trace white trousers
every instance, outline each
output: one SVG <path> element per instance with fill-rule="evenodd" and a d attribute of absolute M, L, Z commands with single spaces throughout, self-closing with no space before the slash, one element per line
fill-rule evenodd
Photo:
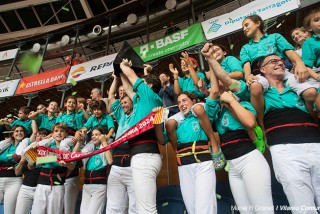
<path fill-rule="evenodd" d="M 33 203 L 35 191 L 36 191 L 36 187 L 32 187 L 24 185 L 21 185 L 17 199 L 16 208 L 16 213 L 19 214 L 28 214 L 31 209 Z"/>
<path fill-rule="evenodd" d="M 178 170 L 179 174 L 181 191 L 184 202 L 186 207 L 189 214 L 217 214 L 216 187 L 216 179 L 214 166 L 212 161 L 206 161 L 199 163 L 195 163 L 187 165 L 178 166 Z"/>
<path fill-rule="evenodd" d="M 38 184 L 35 192 L 33 205 L 32 208 L 32 214 L 62 214 L 63 212 L 64 191 L 64 185 L 54 186 Z"/>
<path fill-rule="evenodd" d="M 107 185 L 103 184 L 85 184 L 83 185 L 82 198 L 80 212 L 82 214 L 102 214 L 105 206 L 106 204 L 106 197 Z"/>
<path fill-rule="evenodd" d="M 17 198 L 21 184 L 22 184 L 22 177 L 1 177 L 0 180 L 0 202 L 3 202 L 4 204 L 4 213 L 7 214 L 14 214 L 15 212 Z"/>
<path fill-rule="evenodd" d="M 301 144 L 282 144 L 271 146 L 270 150 L 272 157 L 273 166 L 277 180 L 282 184 L 285 193 L 289 202 L 290 206 L 298 210 L 293 210 L 293 213 L 298 213 L 317 214 L 316 207 L 320 207 L 320 143 L 303 143 Z"/>
<path fill-rule="evenodd" d="M 79 175 L 77 176 L 66 179 L 64 185 L 65 189 L 64 200 L 64 214 L 74 214 L 77 200 L 79 191 L 80 181 L 80 177 Z"/>
<path fill-rule="evenodd" d="M 136 211 L 136 203 L 133 186 L 132 173 L 131 167 L 121 167 L 113 165 L 108 178 L 107 195 L 108 200 L 107 205 L 106 214 L 125 214 L 127 213 L 132 214 L 138 213 Z"/>
<path fill-rule="evenodd" d="M 231 190 L 239 211 L 243 214 L 259 213 L 264 214 L 274 213 L 273 203 L 271 189 L 271 175 L 270 168 L 266 160 L 263 155 L 259 151 L 255 149 L 249 153 L 238 158 L 231 160 L 226 161 L 230 164 L 229 173 L 228 173 Z"/>
<path fill-rule="evenodd" d="M 157 213 L 156 204 L 156 194 L 157 192 L 156 179 L 161 169 L 162 162 L 160 154 L 152 153 L 143 153 L 134 155 L 131 159 L 131 165 L 132 171 L 133 185 L 135 193 L 137 213 L 142 214 L 153 214 Z"/>

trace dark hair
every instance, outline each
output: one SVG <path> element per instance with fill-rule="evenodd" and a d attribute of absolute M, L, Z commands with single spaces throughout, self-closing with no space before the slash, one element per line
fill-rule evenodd
<path fill-rule="evenodd" d="M 82 103 L 84 105 L 84 109 L 88 108 L 87 107 L 87 104 L 86 99 L 82 97 L 78 97 L 77 100 L 78 103 Z"/>
<path fill-rule="evenodd" d="M 161 84 L 159 78 L 158 78 L 154 75 L 152 74 L 148 74 L 150 75 L 145 75 L 142 77 L 145 81 L 148 84 L 152 84 L 152 88 L 151 88 L 157 95 L 158 93 L 159 92 L 161 88 Z"/>
<path fill-rule="evenodd" d="M 98 100 L 100 101 L 94 101 L 91 108 L 92 110 L 96 110 L 95 109 L 103 111 L 105 114 L 106 110 L 106 103 L 102 100 Z"/>
<path fill-rule="evenodd" d="M 315 14 L 320 12 L 320 8 L 317 8 L 313 10 L 308 13 L 308 15 L 304 18 L 303 23 L 303 27 L 309 31 L 311 21 Z"/>
<path fill-rule="evenodd" d="M 217 46 L 221 48 L 222 50 L 222 51 L 226 52 L 226 54 L 227 56 L 229 51 L 227 47 L 221 44 L 213 43 L 212 44 L 213 46 Z"/>
<path fill-rule="evenodd" d="M 23 106 L 25 107 L 22 107 L 18 110 L 21 111 L 25 114 L 29 114 L 31 112 L 31 108 L 27 106 Z"/>
<path fill-rule="evenodd" d="M 71 95 L 67 97 L 64 99 L 64 104 L 66 104 L 69 99 L 74 99 L 75 101 L 76 107 L 77 105 L 77 98 L 75 96 Z M 63 112 L 67 111 L 66 110 L 65 106 L 64 108 L 63 106 Z"/>
<path fill-rule="evenodd" d="M 260 23 L 260 24 L 259 28 L 262 33 L 264 33 L 264 22 L 260 16 L 255 14 L 250 16 L 249 16 L 244 19 L 245 22 L 246 19 L 250 19 L 252 21 L 257 24 L 259 21 Z"/>
<path fill-rule="evenodd" d="M 130 97 L 127 95 L 125 95 L 120 98 L 119 99 L 120 101 L 127 97 L 130 98 L 128 99 L 132 101 Z"/>
<path fill-rule="evenodd" d="M 26 131 L 25 127 L 24 127 L 21 125 L 16 125 L 12 127 L 11 130 L 12 131 L 13 131 L 11 134 L 10 132 L 10 137 L 13 141 L 14 137 L 13 139 L 13 134 L 15 130 L 17 128 L 21 127 L 24 133 L 24 137 L 26 137 Z"/>
<path fill-rule="evenodd" d="M 259 69 L 260 67 L 261 69 L 262 65 L 264 65 L 264 62 L 267 57 L 272 56 L 276 56 L 280 57 L 278 55 L 273 53 L 274 54 L 270 54 L 260 58 L 258 62 Z"/>
<path fill-rule="evenodd" d="M 107 130 L 103 127 L 99 126 L 97 126 L 93 128 L 92 131 L 97 130 L 102 134 L 107 134 Z"/>
<path fill-rule="evenodd" d="M 37 133 L 40 135 L 42 135 L 46 136 L 50 134 L 50 131 L 49 130 L 44 128 L 40 128 Z"/>
<path fill-rule="evenodd" d="M 177 97 L 177 101 L 178 99 L 178 97 L 183 94 L 190 98 L 192 100 L 196 100 L 196 102 L 198 98 L 197 97 L 194 93 L 188 92 L 184 92 L 180 93 Z"/>

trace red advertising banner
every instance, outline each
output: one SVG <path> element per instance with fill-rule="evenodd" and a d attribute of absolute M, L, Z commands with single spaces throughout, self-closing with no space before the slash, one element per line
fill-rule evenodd
<path fill-rule="evenodd" d="M 70 67 L 68 66 L 65 67 L 49 71 L 47 71 L 43 73 L 31 76 L 26 77 L 21 79 L 15 92 L 15 95 L 18 95 L 37 91 L 49 88 L 55 86 L 63 84 L 66 82 L 68 72 Z"/>

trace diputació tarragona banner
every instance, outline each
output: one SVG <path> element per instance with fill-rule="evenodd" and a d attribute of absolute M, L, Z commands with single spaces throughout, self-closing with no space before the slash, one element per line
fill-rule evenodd
<path fill-rule="evenodd" d="M 42 90 L 50 88 L 54 86 L 60 85 L 66 83 L 66 80 L 68 72 L 70 68 L 70 66 L 66 66 L 61 68 L 49 71 L 39 74 L 22 78 L 19 83 L 15 92 L 15 95 L 18 95 L 33 92 Z"/>
<path fill-rule="evenodd" d="M 268 19 L 298 8 L 300 4 L 300 0 L 255 0 L 229 13 L 224 14 L 220 16 L 209 19 L 201 23 L 202 25 L 203 31 L 207 40 L 211 40 L 216 38 L 221 37 L 233 32 L 242 28 L 242 21 L 247 17 L 251 15 L 259 15 L 264 20 Z"/>
<path fill-rule="evenodd" d="M 133 48 L 137 54 L 141 57 L 144 62 L 159 58 L 163 56 L 171 54 L 175 52 L 180 51 L 191 46 L 204 42 L 204 38 L 200 24 L 195 24 L 186 28 L 164 37 L 146 44 L 138 46 Z"/>

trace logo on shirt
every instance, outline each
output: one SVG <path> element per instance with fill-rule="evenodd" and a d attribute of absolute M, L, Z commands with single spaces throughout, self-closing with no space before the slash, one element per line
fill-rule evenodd
<path fill-rule="evenodd" d="M 224 115 L 222 121 L 223 125 L 226 126 L 229 124 L 229 119 L 228 121 L 227 115 Z"/>
<path fill-rule="evenodd" d="M 200 131 L 199 130 L 199 124 L 197 122 L 193 122 L 192 125 L 194 132 Z"/>
<path fill-rule="evenodd" d="M 270 45 L 267 45 L 267 50 L 268 54 L 270 54 L 274 53 L 274 49 L 273 49 L 272 45 L 268 44 Z"/>

